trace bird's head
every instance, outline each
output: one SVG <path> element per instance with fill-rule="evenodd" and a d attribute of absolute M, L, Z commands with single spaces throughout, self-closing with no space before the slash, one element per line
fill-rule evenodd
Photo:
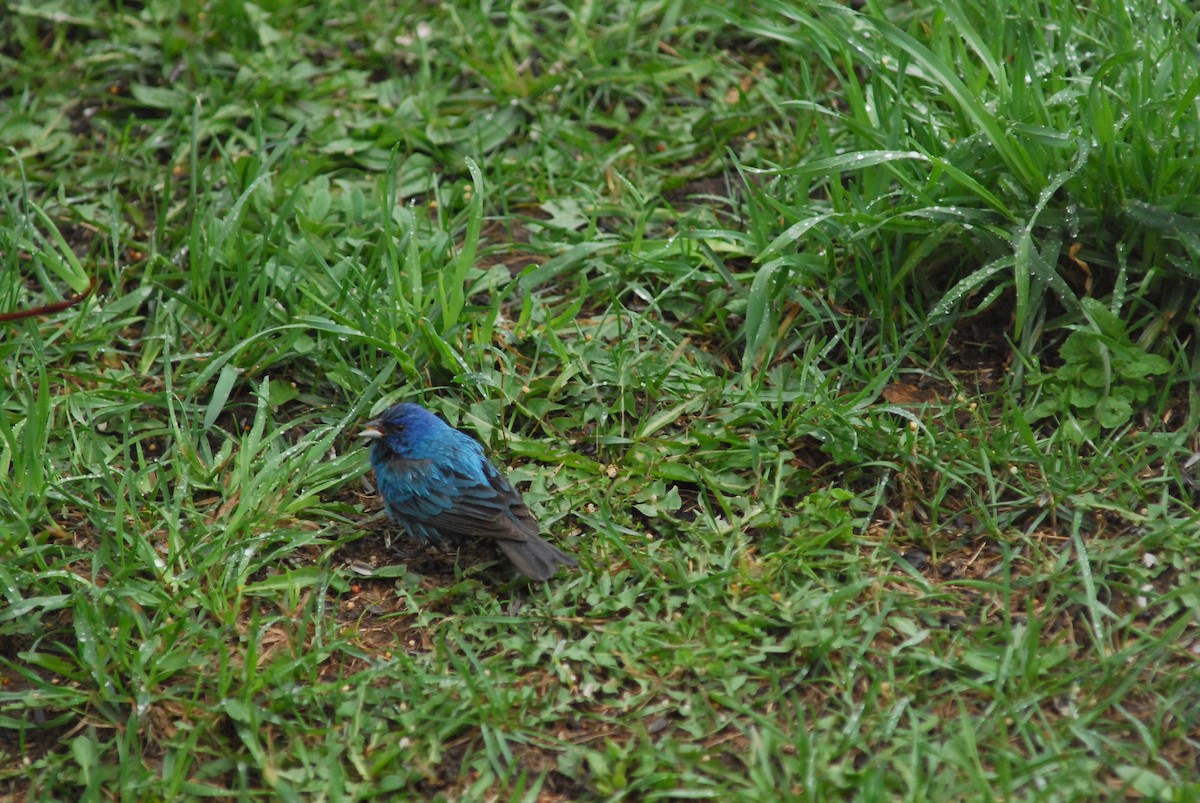
<path fill-rule="evenodd" d="M 378 418 L 368 421 L 358 436 L 370 439 L 402 457 L 412 456 L 421 450 L 421 446 L 428 436 L 440 430 L 449 428 L 440 418 L 415 403 L 401 403 L 388 408 Z"/>

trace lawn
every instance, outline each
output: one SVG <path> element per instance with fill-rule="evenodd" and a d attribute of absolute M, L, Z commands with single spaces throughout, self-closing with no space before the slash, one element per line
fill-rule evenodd
<path fill-rule="evenodd" d="M 1200 797 L 1200 398 L 1200 170 L 1200 21 L 1184 2 L 642 2 L 490 5 L 369 0 L 39 0 L 6 4 L 0 25 L 0 799 L 330 799 L 562 800 L 661 799 L 1065 800 Z M 477 438 L 523 493 L 548 538 L 580 561 L 544 584 L 522 582 L 493 551 L 418 549 L 384 516 L 359 432 L 368 418 L 396 401 L 419 401 Z"/>

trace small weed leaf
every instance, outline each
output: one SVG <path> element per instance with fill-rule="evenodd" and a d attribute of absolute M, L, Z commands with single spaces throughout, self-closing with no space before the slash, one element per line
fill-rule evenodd
<path fill-rule="evenodd" d="M 1089 421 L 1110 429 L 1126 424 L 1138 406 L 1148 401 L 1155 387 L 1152 377 L 1168 373 L 1172 364 L 1162 356 L 1149 353 L 1133 342 L 1120 318 L 1095 299 L 1085 298 L 1082 305 L 1091 327 L 1075 329 L 1058 352 L 1064 364 L 1051 373 L 1037 373 L 1032 378 L 1033 383 L 1041 386 L 1044 395 L 1030 411 L 1034 420 L 1058 414 L 1072 415 L 1080 419 L 1083 431 L 1090 431 Z"/>

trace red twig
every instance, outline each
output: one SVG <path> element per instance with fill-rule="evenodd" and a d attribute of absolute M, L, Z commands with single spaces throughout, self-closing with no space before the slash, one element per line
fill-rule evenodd
<path fill-rule="evenodd" d="M 96 288 L 97 281 L 94 277 L 85 291 L 81 293 L 76 293 L 63 301 L 43 305 L 28 309 L 4 313 L 0 313 L 0 322 L 6 322 L 19 320 L 39 315 L 51 314 L 65 310 L 81 303 L 89 297 Z"/>

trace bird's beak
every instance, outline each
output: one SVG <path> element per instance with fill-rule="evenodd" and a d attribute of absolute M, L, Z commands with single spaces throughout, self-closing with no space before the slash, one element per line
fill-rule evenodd
<path fill-rule="evenodd" d="M 366 423 L 364 430 L 357 434 L 360 437 L 376 440 L 384 437 L 384 433 L 382 425 L 379 420 L 371 420 Z"/>

